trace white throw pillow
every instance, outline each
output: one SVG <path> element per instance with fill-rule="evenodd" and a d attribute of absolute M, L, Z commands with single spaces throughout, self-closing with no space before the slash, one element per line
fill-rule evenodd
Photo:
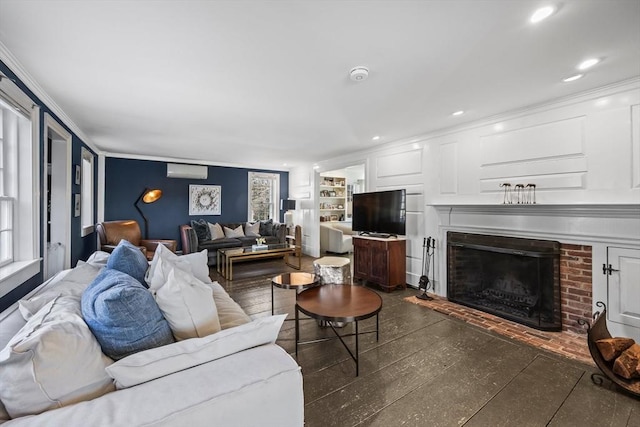
<path fill-rule="evenodd" d="M 176 267 L 193 274 L 199 280 L 205 283 L 210 283 L 208 260 L 208 253 L 206 249 L 202 251 L 180 256 L 176 255 L 163 245 L 158 245 L 150 266 L 145 276 L 145 280 L 151 290 L 155 291 L 166 282 L 169 272 Z"/>
<path fill-rule="evenodd" d="M 216 333 L 202 338 L 195 338 L 182 341 L 133 354 L 118 361 L 107 367 L 107 373 L 115 380 L 117 389 L 130 387 L 211 361 L 257 346 L 275 342 L 286 315 L 285 314 L 260 318 L 247 324 Z"/>
<path fill-rule="evenodd" d="M 214 224 L 208 223 L 209 228 L 211 236 L 211 240 L 222 239 L 220 238 L 225 238 L 225 234 L 222 228 L 219 223 Z"/>
<path fill-rule="evenodd" d="M 245 236 L 242 227 L 242 225 L 240 225 L 234 229 L 232 229 L 228 227 L 224 227 L 224 231 L 225 237 L 230 238 L 243 237 Z"/>
<path fill-rule="evenodd" d="M 101 266 L 88 263 L 82 263 L 79 261 L 76 267 L 67 273 L 61 281 L 42 293 L 36 295 L 28 300 L 22 300 L 18 301 L 20 313 L 25 320 L 28 320 L 43 307 L 58 296 L 63 295 L 81 296 L 86 287 L 92 282 L 101 270 Z"/>
<path fill-rule="evenodd" d="M 192 275 L 179 268 L 174 268 L 170 272 L 166 283 L 156 291 L 155 299 L 169 325 L 174 336 L 178 341 L 190 338 L 203 337 L 217 332 L 221 329 L 216 306 L 213 299 L 213 293 L 210 286 L 201 282 Z"/>
<path fill-rule="evenodd" d="M 223 330 L 251 322 L 250 318 L 242 309 L 228 294 L 218 282 L 207 284 L 212 288 L 214 301 L 216 306 L 221 327 Z"/>
<path fill-rule="evenodd" d="M 246 236 L 255 237 L 260 237 L 261 235 L 259 234 L 260 224 L 259 222 L 254 223 L 254 224 L 247 222 L 245 226 L 245 234 Z"/>
<path fill-rule="evenodd" d="M 103 267 L 106 266 L 108 259 L 110 255 L 109 253 L 102 251 L 96 251 L 87 259 L 86 263 L 91 264 L 95 266 Z"/>
<path fill-rule="evenodd" d="M 12 419 L 38 413 L 82 401 L 91 400 L 115 389 L 112 381 L 104 369 L 113 362 L 101 352 L 100 346 L 81 316 L 80 297 L 74 296 L 61 296 L 55 298 L 38 311 L 10 341 L 0 353 L 0 398 Z"/>

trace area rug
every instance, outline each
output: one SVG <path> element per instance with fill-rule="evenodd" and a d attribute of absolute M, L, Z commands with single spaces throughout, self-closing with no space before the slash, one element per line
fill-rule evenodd
<path fill-rule="evenodd" d="M 544 349 L 571 359 L 579 361 L 589 365 L 595 366 L 588 349 L 586 333 L 581 335 L 566 331 L 558 332 L 550 332 L 537 330 L 484 312 L 450 302 L 444 298 L 432 294 L 433 300 L 421 300 L 414 296 L 405 298 L 403 300 L 432 309 L 436 311 L 456 318 L 479 327 L 536 347 Z"/>

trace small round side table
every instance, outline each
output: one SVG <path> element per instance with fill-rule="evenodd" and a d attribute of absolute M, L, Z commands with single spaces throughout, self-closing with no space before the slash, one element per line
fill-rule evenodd
<path fill-rule="evenodd" d="M 271 313 L 274 314 L 274 286 L 283 289 L 295 289 L 297 294 L 305 290 L 313 287 L 319 285 L 318 277 L 314 274 L 302 272 L 292 272 L 281 274 L 272 278 L 271 283 Z"/>

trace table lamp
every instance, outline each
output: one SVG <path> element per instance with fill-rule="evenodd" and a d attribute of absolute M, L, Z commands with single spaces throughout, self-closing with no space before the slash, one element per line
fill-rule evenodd
<path fill-rule="evenodd" d="M 284 221 L 286 226 L 289 227 L 293 226 L 293 213 L 291 211 L 296 209 L 296 201 L 292 199 L 281 199 L 281 209 L 286 211 L 284 215 Z"/>

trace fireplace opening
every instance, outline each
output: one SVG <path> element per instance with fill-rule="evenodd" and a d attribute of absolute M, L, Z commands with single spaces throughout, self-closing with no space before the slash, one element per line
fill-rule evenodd
<path fill-rule="evenodd" d="M 560 243 L 555 241 L 516 238 L 455 232 L 447 232 L 448 248 L 447 254 L 448 300 L 487 312 L 540 330 L 561 331 L 560 288 L 559 264 L 560 260 Z"/>

